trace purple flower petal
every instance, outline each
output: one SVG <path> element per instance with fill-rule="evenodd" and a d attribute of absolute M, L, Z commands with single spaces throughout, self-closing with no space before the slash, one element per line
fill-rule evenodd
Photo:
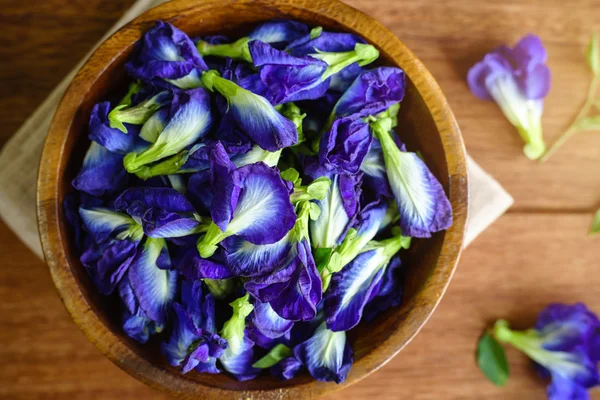
<path fill-rule="evenodd" d="M 345 380 L 353 362 L 353 353 L 349 344 L 346 339 L 346 332 L 333 332 L 326 328 L 325 323 L 322 323 L 317 329 L 311 338 L 295 347 L 294 350 L 295 357 L 307 368 L 313 378 L 322 381 L 333 381 L 339 384 Z"/>
<path fill-rule="evenodd" d="M 319 148 L 319 159 L 321 164 L 327 166 L 331 170 L 337 173 L 343 173 L 356 174 L 359 170 L 368 152 L 373 138 L 368 124 L 360 119 L 348 118 L 340 118 L 333 123 L 331 128 L 323 134 Z"/>
<path fill-rule="evenodd" d="M 139 136 L 139 126 L 128 124 L 126 125 L 127 133 L 124 133 L 118 129 L 110 127 L 108 117 L 110 110 L 110 102 L 103 102 L 95 105 L 90 116 L 89 127 L 89 138 L 102 146 L 111 152 L 121 154 L 125 154 L 129 152 L 141 150 L 150 144 L 143 140 Z"/>
<path fill-rule="evenodd" d="M 147 342 L 150 336 L 162 331 L 162 326 L 158 324 L 147 316 L 145 312 L 140 308 L 132 289 L 128 279 L 125 277 L 119 285 L 119 294 L 121 298 L 123 307 L 122 314 L 122 326 L 124 331 L 128 336 L 141 343 Z"/>
<path fill-rule="evenodd" d="M 283 359 L 272 367 L 271 368 L 271 374 L 277 378 L 283 380 L 288 380 L 293 378 L 300 372 L 302 368 L 302 364 L 299 360 L 294 357 L 288 357 Z"/>
<path fill-rule="evenodd" d="M 80 258 L 98 291 L 102 294 L 107 295 L 111 294 L 124 276 L 136 256 L 138 244 L 129 240 L 110 240 L 97 244 L 91 244 L 82 254 Z"/>
<path fill-rule="evenodd" d="M 72 182 L 73 187 L 78 190 L 94 196 L 102 196 L 114 193 L 123 189 L 127 184 L 129 177 L 123 166 L 123 156 L 109 151 L 95 142 L 92 142 L 85 156 L 81 170 Z"/>
<path fill-rule="evenodd" d="M 258 329 L 258 331 L 268 338 L 275 339 L 285 335 L 292 329 L 294 322 L 280 317 L 273 309 L 269 303 L 255 302 L 254 309 L 250 317 L 252 325 Z"/>
<path fill-rule="evenodd" d="M 206 70 L 207 66 L 198 52 L 195 45 L 187 35 L 172 25 L 158 20 L 155 27 L 146 33 L 138 45 L 132 58 L 126 65 L 127 72 L 133 77 L 156 84 L 165 85 L 165 80 L 175 80 L 187 77 L 192 73 L 201 70 Z"/>
<path fill-rule="evenodd" d="M 246 381 L 255 378 L 262 370 L 251 367 L 254 361 L 254 344 L 246 335 L 242 340 L 240 353 L 236 355 L 230 355 L 226 349 L 225 353 L 219 358 L 219 360 L 225 369 L 232 374 L 240 381 Z"/>
<path fill-rule="evenodd" d="M 183 276 L 187 279 L 193 280 L 204 279 L 214 279 L 219 280 L 232 278 L 236 276 L 226 266 L 219 262 L 212 260 L 200 257 L 196 248 L 191 248 L 182 259 L 180 263 L 176 264 L 176 267 Z"/>
<path fill-rule="evenodd" d="M 400 68 L 386 67 L 379 67 L 372 70 L 362 72 L 345 92 L 335 105 L 333 113 L 339 116 L 359 116 L 363 117 L 380 113 L 403 99 L 406 85 L 404 72 Z"/>
<path fill-rule="evenodd" d="M 251 40 L 257 40 L 277 46 L 285 45 L 307 34 L 308 32 L 308 28 L 305 24 L 291 20 L 271 20 L 273 21 L 268 21 L 256 27 L 248 36 Z"/>
<path fill-rule="evenodd" d="M 236 236 L 232 236 L 223 242 L 226 251 L 225 255 L 228 267 L 238 276 L 250 277 L 263 275 L 272 272 L 279 267 L 285 262 L 292 245 L 288 234 L 283 239 L 272 244 L 260 245 L 255 245 Z"/>
<path fill-rule="evenodd" d="M 363 317 L 365 321 L 370 322 L 381 313 L 393 307 L 398 307 L 401 303 L 403 290 L 400 276 L 401 262 L 400 257 L 394 257 L 386 269 L 380 283 L 379 287 L 371 292 L 371 297 L 368 301 L 364 310 Z"/>
<path fill-rule="evenodd" d="M 141 307 L 150 318 L 160 324 L 163 324 L 166 320 L 167 311 L 175 295 L 177 284 L 177 271 L 159 269 L 157 265 L 157 260 L 165 244 L 164 239 L 155 239 L 147 238 L 142 250 L 137 254 L 130 267 L 128 276 L 135 295 L 139 302 Z"/>
<path fill-rule="evenodd" d="M 143 217 L 150 211 L 155 209 L 162 210 L 173 213 L 191 213 L 195 211 L 188 199 L 174 189 L 170 188 L 133 187 L 128 189 L 119 196 L 115 201 L 115 207 L 120 210 L 125 210 L 129 215 Z"/>
<path fill-rule="evenodd" d="M 340 33 L 322 32 L 317 38 L 311 38 L 309 34 L 291 43 L 285 50 L 292 55 L 298 57 L 317 53 L 318 51 L 323 52 L 346 52 L 354 50 L 357 43 L 366 43 L 363 39 L 355 35 L 346 33 Z"/>

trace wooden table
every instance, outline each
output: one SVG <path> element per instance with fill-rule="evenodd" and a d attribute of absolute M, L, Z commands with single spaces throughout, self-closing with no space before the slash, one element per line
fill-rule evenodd
<path fill-rule="evenodd" d="M 541 36 L 549 51 L 554 84 L 545 106 L 544 127 L 548 141 L 556 138 L 580 105 L 590 77 L 582 55 L 591 31 L 600 31 L 600 1 L 582 1 L 569 5 L 559 0 L 522 1 L 510 0 L 465 1 L 455 0 L 352 0 L 347 2 L 376 18 L 393 31 L 424 61 L 444 90 L 460 124 L 470 154 L 505 186 L 517 200 L 515 206 L 466 250 L 452 284 L 436 313 L 415 340 L 393 361 L 363 381 L 331 397 L 337 399 L 544 399 L 544 387 L 524 357 L 516 352 L 508 351 L 513 375 L 506 388 L 496 388 L 484 379 L 473 362 L 476 341 L 483 328 L 500 316 L 510 319 L 518 328 L 531 326 L 537 313 L 546 303 L 583 301 L 600 313 L 600 239 L 585 236 L 594 210 L 600 205 L 600 132 L 580 133 L 544 166 L 528 161 L 522 154 L 520 140 L 495 105 L 474 99 L 464 81 L 467 69 L 489 49 L 501 43 L 512 43 L 530 31 Z M 91 399 L 159 399 L 166 398 L 123 373 L 90 344 L 68 316 L 56 293 L 45 266 L 0 221 L 0 399 L 46 398 Z M 0 0 L 0 116 L 2 145 L 70 69 L 134 0 Z M 592 394 L 600 399 L 600 389 Z"/>

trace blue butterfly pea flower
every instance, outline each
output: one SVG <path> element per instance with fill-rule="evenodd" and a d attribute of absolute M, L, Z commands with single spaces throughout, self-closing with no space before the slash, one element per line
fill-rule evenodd
<path fill-rule="evenodd" d="M 380 67 L 370 70 L 364 71 L 358 76 L 344 93 L 335 105 L 332 113 L 337 116 L 359 116 L 364 117 L 377 114 L 400 102 L 403 98 L 405 93 L 405 74 L 401 69 L 393 67 Z"/>
<path fill-rule="evenodd" d="M 346 338 L 346 332 L 342 331 L 336 332 L 329 330 L 324 322 L 322 322 L 311 337 L 294 348 L 294 355 L 308 370 L 312 377 L 320 381 L 332 381 L 337 383 L 341 383 L 345 380 L 353 362 L 353 352 Z"/>
<path fill-rule="evenodd" d="M 129 173 L 142 173 L 147 165 L 182 152 L 192 145 L 199 139 L 206 135 L 211 128 L 213 119 L 210 107 L 210 97 L 204 89 L 199 88 L 187 91 L 176 92 L 170 105 L 168 122 L 150 121 L 154 127 L 148 130 L 154 133 L 143 133 L 143 137 L 153 142 L 148 148 L 140 152 L 129 152 L 122 162 Z M 177 164 L 169 173 L 177 171 L 181 165 Z M 180 157 L 174 159 L 174 162 L 183 164 Z M 169 165 L 164 165 L 164 169 L 169 170 Z M 147 173 L 141 177 L 153 175 Z M 162 128 L 159 134 L 157 128 Z"/>
<path fill-rule="evenodd" d="M 202 81 L 209 91 L 217 91 L 226 99 L 229 106 L 227 114 L 231 115 L 231 122 L 235 124 L 240 131 L 265 150 L 274 151 L 296 144 L 298 140 L 297 128 L 293 122 L 283 116 L 275 110 L 268 100 L 261 96 L 243 88 L 231 81 L 223 78 L 215 71 L 210 70 L 202 75 Z"/>
<path fill-rule="evenodd" d="M 325 295 L 324 304 L 324 309 L 328 328 L 334 331 L 343 331 L 350 330 L 360 322 L 367 302 L 378 293 L 385 271 L 393 257 L 403 248 L 408 248 L 411 239 L 400 235 L 395 237 L 378 242 L 373 240 L 362 250 L 354 260 L 332 276 L 331 284 Z"/>
<path fill-rule="evenodd" d="M 373 138 L 368 123 L 359 118 L 347 117 L 335 120 L 330 129 L 322 135 L 319 150 L 319 160 L 321 165 L 336 173 L 343 173 L 354 174 L 358 173 L 364 160 L 368 153 Z"/>
<path fill-rule="evenodd" d="M 238 380 L 242 381 L 254 378 L 261 370 L 252 367 L 254 355 L 253 343 L 246 333 L 246 319 L 253 309 L 253 305 L 249 301 L 249 294 L 247 294 L 237 299 L 230 304 L 233 310 L 233 316 L 227 321 L 226 321 L 221 332 L 221 337 L 228 341 L 228 347 L 219 359 L 220 362 L 226 370 L 234 375 Z"/>
<path fill-rule="evenodd" d="M 182 367 L 182 372 L 187 373 L 194 368 L 199 372 L 216 373 L 220 372 L 216 365 L 216 359 L 221 356 L 227 346 L 227 342 L 216 334 L 215 313 L 215 304 L 214 297 L 202 289 L 202 281 L 194 281 L 182 280 L 181 285 L 181 303 L 173 302 L 174 315 L 173 328 L 169 340 L 161 345 L 162 350 L 171 365 L 177 367 Z"/>
<path fill-rule="evenodd" d="M 371 295 L 363 311 L 363 320 L 370 322 L 383 312 L 391 308 L 399 306 L 402 300 L 403 287 L 402 275 L 401 277 L 402 267 L 401 258 L 398 256 L 394 256 L 387 267 L 386 267 L 380 282 L 379 287 L 372 291 Z"/>
<path fill-rule="evenodd" d="M 273 310 L 282 318 L 293 321 L 313 319 L 317 312 L 317 307 L 322 298 L 321 281 L 311 250 L 309 242 L 308 225 L 310 210 L 310 202 L 303 201 L 299 203 L 298 215 L 291 238 L 292 246 L 283 265 L 276 270 L 263 276 L 255 277 L 245 283 L 245 287 L 255 298 L 264 303 L 269 303 Z"/>
<path fill-rule="evenodd" d="M 123 154 L 147 147 L 149 144 L 139 136 L 139 125 L 129 124 L 126 125 L 127 134 L 118 129 L 110 126 L 110 122 L 108 118 L 110 111 L 110 102 L 103 102 L 95 105 L 92 111 L 89 122 L 89 138 L 93 141 L 101 145 L 108 150 L 114 153 Z"/>
<path fill-rule="evenodd" d="M 392 119 L 386 116 L 371 123 L 371 127 L 375 136 L 379 141 L 382 149 L 388 180 L 400 213 L 400 225 L 403 233 L 407 236 L 425 238 L 430 237 L 432 233 L 446 229 L 452 225 L 452 207 L 440 183 L 428 168 L 424 161 L 415 153 L 403 151 L 399 148 L 392 135 Z"/>
<path fill-rule="evenodd" d="M 471 92 L 476 96 L 485 100 L 494 100 L 498 105 L 506 117 L 517 129 L 525 142 L 524 153 L 529 159 L 539 159 L 544 153 L 546 148 L 544 143 L 541 119 L 543 112 L 543 102 L 550 88 L 551 80 L 550 70 L 546 65 L 547 53 L 539 37 L 532 35 L 527 35 L 519 41 L 515 47 L 500 46 L 489 53 L 469 70 L 467 79 Z"/>
<path fill-rule="evenodd" d="M 535 328 L 524 331 L 514 331 L 510 329 L 507 322 L 503 320 L 496 321 L 493 331 L 494 336 L 501 342 L 509 343 L 530 357 L 538 366 L 543 375 L 551 377 L 551 382 L 548 388 L 548 396 L 551 400 L 574 399 L 588 399 L 587 389 L 600 385 L 600 378 L 598 370 L 598 363 L 600 359 L 600 319 L 583 304 L 579 303 L 574 305 L 556 304 L 550 304 L 538 316 Z"/>
<path fill-rule="evenodd" d="M 214 150 L 211 168 L 213 178 L 212 185 L 214 193 L 211 209 L 212 223 L 203 239 L 198 244 L 198 249 L 201 256 L 208 259 L 217 249 L 217 244 L 228 237 L 236 235 L 253 244 L 266 244 L 275 243 L 283 238 L 294 225 L 295 217 L 294 208 L 289 198 L 290 190 L 280 177 L 279 172 L 276 168 L 270 168 L 264 163 L 251 164 L 235 169 L 227 154 L 221 145 L 217 145 Z"/>
<path fill-rule="evenodd" d="M 73 187 L 78 190 L 94 196 L 101 196 L 113 194 L 124 189 L 129 181 L 129 176 L 123 166 L 123 156 L 108 150 L 99 144 L 93 141 L 86 153 L 81 170 L 72 182 Z"/>
<path fill-rule="evenodd" d="M 164 326 L 149 318 L 139 304 L 127 277 L 126 277 L 119 282 L 119 293 L 122 311 L 122 326 L 125 333 L 133 339 L 141 343 L 146 343 L 151 336 L 163 331 Z"/>
<path fill-rule="evenodd" d="M 303 366 L 301 362 L 297 358 L 293 357 L 286 357 L 271 367 L 270 371 L 273 376 L 281 380 L 288 380 L 293 378 L 301 371 Z"/>
<path fill-rule="evenodd" d="M 161 86 L 174 86 L 185 89 L 200 87 L 199 73 L 208 68 L 192 41 L 186 34 L 170 24 L 158 20 L 156 25 L 146 33 L 138 45 L 131 60 L 126 65 L 126 70 L 133 77 L 149 83 Z"/>

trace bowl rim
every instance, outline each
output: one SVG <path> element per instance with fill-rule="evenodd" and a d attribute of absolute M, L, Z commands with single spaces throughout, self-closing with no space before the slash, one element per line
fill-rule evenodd
<path fill-rule="evenodd" d="M 240 398 L 280 398 L 283 390 L 290 399 L 319 395 L 346 387 L 362 379 L 388 362 L 412 340 L 429 319 L 445 292 L 458 263 L 462 250 L 468 211 L 468 180 L 466 168 L 466 153 L 458 125 L 445 97 L 437 83 L 418 58 L 392 33 L 373 18 L 337 0 L 328 0 L 326 10 L 315 0 L 205 0 L 201 3 L 191 0 L 173 0 L 147 11 L 114 33 L 97 48 L 81 68 L 66 91 L 55 113 L 43 150 L 38 174 L 36 206 L 41 243 L 52 278 L 63 303 L 74 321 L 94 345 L 115 364 L 139 380 L 154 388 L 182 397 L 201 394 L 207 398 L 224 398 L 234 396 Z M 429 294 L 429 300 L 417 303 L 426 317 L 413 327 L 407 340 L 394 340 L 398 329 L 392 333 L 386 342 L 355 363 L 345 383 L 338 385 L 310 380 L 309 382 L 283 388 L 262 390 L 236 390 L 202 385 L 182 375 L 176 375 L 153 364 L 133 351 L 101 321 L 85 298 L 71 270 L 60 228 L 62 206 L 57 195 L 61 179 L 61 167 L 65 162 L 64 145 L 68 138 L 73 117 L 85 99 L 93 82 L 83 75 L 83 71 L 92 69 L 99 77 L 106 66 L 95 63 L 99 52 L 109 50 L 114 57 L 112 61 L 143 34 L 141 26 L 160 17 L 163 13 L 171 15 L 178 11 L 186 11 L 193 8 L 200 12 L 216 7 L 232 6 L 238 3 L 250 3 L 254 6 L 271 8 L 281 6 L 321 14 L 327 11 L 327 18 L 365 37 L 381 37 L 375 44 L 380 48 L 396 48 L 402 55 L 402 67 L 413 83 L 431 114 L 439 133 L 445 156 L 449 178 L 449 191 L 454 213 L 454 224 L 445 234 L 439 257 L 430 279 L 439 284 L 427 285 L 415 296 L 424 298 Z M 176 24 L 176 20 L 164 19 Z"/>

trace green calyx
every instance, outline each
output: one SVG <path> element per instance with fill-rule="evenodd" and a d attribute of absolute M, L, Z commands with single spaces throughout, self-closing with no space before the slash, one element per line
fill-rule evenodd
<path fill-rule="evenodd" d="M 279 105 L 274 108 L 285 117 L 290 120 L 295 124 L 297 130 L 298 136 L 298 141 L 297 145 L 305 141 L 306 139 L 303 130 L 302 123 L 307 114 L 302 112 L 300 108 L 292 102 Z"/>
<path fill-rule="evenodd" d="M 140 92 L 143 87 L 143 86 L 139 80 L 136 81 L 131 83 L 130 82 L 127 93 L 125 95 L 119 103 L 118 106 L 130 106 L 132 103 L 132 97 L 136 94 Z"/>
<path fill-rule="evenodd" d="M 222 242 L 225 239 L 235 234 L 228 231 L 224 232 L 213 222 L 211 222 L 210 226 L 209 226 L 205 235 L 198 240 L 197 247 L 199 253 L 202 258 L 208 258 L 212 256 L 217 249 L 218 244 Z"/>
<path fill-rule="evenodd" d="M 277 344 L 263 357 L 254 363 L 252 366 L 254 368 L 264 369 L 269 368 L 275 365 L 283 359 L 292 356 L 293 352 L 290 348 L 283 344 Z"/>
<path fill-rule="evenodd" d="M 233 316 L 227 321 L 226 321 L 220 334 L 221 337 L 227 340 L 229 346 L 226 351 L 229 354 L 234 356 L 239 354 L 241 350 L 244 336 L 244 332 L 246 325 L 245 319 L 252 311 L 254 307 L 249 301 L 249 293 L 246 293 L 246 295 L 235 300 L 230 305 L 233 310 Z"/>
<path fill-rule="evenodd" d="M 127 133 L 127 129 L 124 124 L 127 123 L 135 125 L 143 125 L 163 104 L 159 99 L 165 95 L 162 92 L 155 96 L 142 102 L 136 106 L 130 107 L 127 101 L 130 103 L 131 99 L 127 100 L 123 103 L 117 106 L 108 114 L 109 126 L 112 128 L 117 129 L 124 133 Z"/>
<path fill-rule="evenodd" d="M 178 173 L 183 166 L 187 161 L 189 154 L 187 150 L 184 150 L 179 153 L 162 161 L 152 165 L 143 165 L 135 169 L 135 174 L 141 179 L 146 180 L 153 177 Z M 129 160 L 129 164 L 131 169 L 131 160 Z M 135 163 L 137 155 L 133 159 Z M 137 153 L 129 153 L 133 155 Z"/>
<path fill-rule="evenodd" d="M 302 201 L 297 204 L 296 211 L 297 218 L 294 226 L 292 229 L 293 241 L 299 242 L 303 239 L 309 240 L 309 218 L 311 218 L 311 204 L 315 204 L 308 201 Z"/>
<path fill-rule="evenodd" d="M 359 66 L 365 66 L 375 61 L 379 56 L 379 51 L 372 45 L 357 43 L 355 46 L 354 50 L 347 52 L 340 52 L 336 53 L 332 52 L 321 52 L 317 50 L 317 54 L 310 54 L 310 56 L 321 60 L 328 64 L 328 66 L 321 78 L 323 81 L 350 65 L 357 62 Z"/>
<path fill-rule="evenodd" d="M 197 42 L 196 46 L 200 54 L 204 56 L 228 57 L 235 60 L 241 60 L 252 63 L 252 59 L 248 48 L 248 44 L 251 39 L 247 37 L 243 37 L 232 43 L 226 44 L 211 44 L 201 40 Z"/>
<path fill-rule="evenodd" d="M 319 200 L 323 200 L 326 196 L 329 190 L 331 184 L 331 180 L 326 177 L 320 177 L 307 186 L 298 186 L 294 188 L 294 191 L 290 197 L 291 203 L 296 203 L 304 201 Z"/>
<path fill-rule="evenodd" d="M 203 281 L 207 286 L 209 290 L 217 299 L 222 300 L 229 296 L 235 290 L 236 284 L 236 279 L 209 279 L 203 279 Z"/>
<path fill-rule="evenodd" d="M 509 344 L 526 354 L 527 356 L 541 365 L 546 366 L 560 358 L 560 352 L 554 352 L 543 349 L 542 344 L 542 339 L 534 329 L 530 329 L 523 331 L 515 331 L 510 329 L 507 320 L 497 320 L 492 330 L 493 336 L 500 342 Z"/>

